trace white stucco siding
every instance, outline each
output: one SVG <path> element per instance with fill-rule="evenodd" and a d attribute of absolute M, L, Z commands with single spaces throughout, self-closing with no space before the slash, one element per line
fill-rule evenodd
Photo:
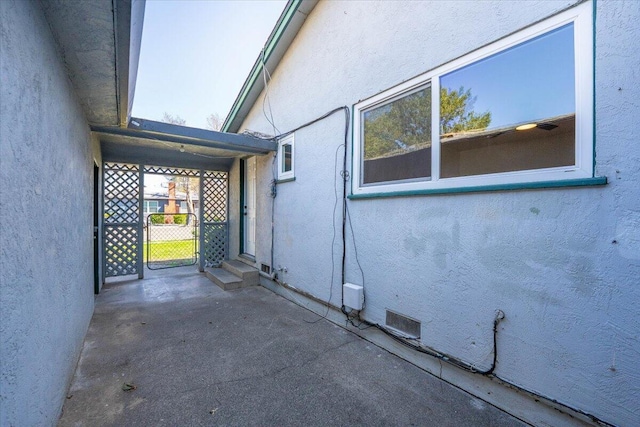
<path fill-rule="evenodd" d="M 85 117 L 75 96 L 39 2 L 4 0 L 0 2 L 0 117 L 0 212 L 0 320 L 0 426 L 55 425 L 82 346 L 83 339 L 93 311 L 93 254 L 92 177 L 94 160 L 100 161 L 99 145 L 95 138 L 91 138 Z"/>
<path fill-rule="evenodd" d="M 640 36 L 640 5 L 634 1 L 598 1 L 596 25 L 596 175 L 609 178 L 607 186 L 389 198 L 348 201 L 359 259 L 365 274 L 366 319 L 383 324 L 386 308 L 422 321 L 422 343 L 486 369 L 491 363 L 491 327 L 496 308 L 507 314 L 499 329 L 497 375 L 530 390 L 618 425 L 640 425 L 640 319 L 640 185 L 640 152 L 637 147 L 640 90 L 637 86 L 640 60 L 635 45 Z M 275 122 L 282 133 L 342 105 L 350 105 L 565 9 L 575 2 L 513 2 L 320 2 L 313 11 L 273 75 L 268 92 Z M 296 181 L 278 185 L 275 227 L 275 264 L 287 267 L 284 282 L 327 300 L 331 278 L 331 252 L 335 150 L 343 141 L 343 120 L 340 113 L 295 134 Z M 257 261 L 269 263 L 271 158 L 263 158 L 259 164 Z M 340 306 L 340 201 L 336 217 L 337 237 L 332 303 Z M 260 97 L 242 127 L 272 133 L 264 117 Z M 362 284 L 350 233 L 348 234 L 347 281 Z"/>

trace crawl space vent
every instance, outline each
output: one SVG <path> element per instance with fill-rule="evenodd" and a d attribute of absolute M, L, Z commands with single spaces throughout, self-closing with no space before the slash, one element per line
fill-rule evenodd
<path fill-rule="evenodd" d="M 394 329 L 412 338 L 420 338 L 421 324 L 419 321 L 412 319 L 408 317 L 386 309 L 386 326 Z"/>

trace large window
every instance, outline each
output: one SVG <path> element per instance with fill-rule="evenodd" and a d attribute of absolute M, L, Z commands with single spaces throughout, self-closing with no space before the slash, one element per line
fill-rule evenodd
<path fill-rule="evenodd" d="M 486 186 L 491 185 L 553 181 L 592 177 L 593 162 L 592 117 L 592 55 L 591 10 L 588 5 L 581 5 L 456 60 L 355 105 L 354 164 L 353 194 Z"/>

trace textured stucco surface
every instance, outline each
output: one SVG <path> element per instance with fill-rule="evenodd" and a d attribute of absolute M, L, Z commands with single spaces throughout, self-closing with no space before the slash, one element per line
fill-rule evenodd
<path fill-rule="evenodd" d="M 63 0 L 49 0 L 41 2 L 45 15 L 61 53 L 66 69 L 89 123 L 97 125 L 118 125 L 117 109 L 116 78 L 113 5 L 111 1 L 87 0 L 70 2 Z"/>
<path fill-rule="evenodd" d="M 596 25 L 596 176 L 607 176 L 609 184 L 603 187 L 478 193 L 349 201 L 349 207 L 363 278 L 356 263 L 352 235 L 348 234 L 347 281 L 365 285 L 366 307 L 362 315 L 370 321 L 383 323 L 386 308 L 422 321 L 422 343 L 485 368 L 491 363 L 491 325 L 496 308 L 507 313 L 499 332 L 498 375 L 518 385 L 618 425 L 640 425 L 640 320 L 640 213 L 638 127 L 640 90 L 638 86 L 640 56 L 635 46 L 640 34 L 640 3 L 633 1 L 598 1 Z M 573 1 L 533 1 L 529 2 L 353 2 L 321 2 L 311 14 L 278 68 L 271 71 L 270 100 L 276 125 L 283 133 L 336 107 L 354 103 L 567 8 Z M 278 185 L 275 228 L 275 264 L 288 268 L 280 278 L 296 287 L 340 306 L 340 206 L 335 217 L 338 236 L 333 257 L 335 268 L 332 278 L 332 253 L 334 186 L 341 192 L 334 169 L 335 153 L 342 141 L 343 117 L 339 114 L 296 133 L 296 181 Z M 271 158 L 258 159 L 257 263 L 269 263 Z M 242 127 L 270 133 L 271 127 L 264 119 L 260 97 Z M 460 385 L 478 394 L 479 388 Z"/>
<path fill-rule="evenodd" d="M 0 426 L 55 425 L 77 360 L 93 309 L 92 172 L 94 160 L 100 162 L 98 142 L 91 138 L 85 117 L 70 83 L 55 43 L 38 1 L 1 0 L 0 5 L 0 213 L 0 302 Z"/>

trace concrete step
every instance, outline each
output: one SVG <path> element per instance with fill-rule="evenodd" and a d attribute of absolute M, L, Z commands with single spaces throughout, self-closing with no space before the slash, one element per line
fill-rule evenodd
<path fill-rule="evenodd" d="M 208 278 L 222 289 L 227 290 L 237 289 L 243 287 L 243 280 L 239 277 L 228 271 L 222 268 L 206 268 L 205 273 Z"/>
<path fill-rule="evenodd" d="M 254 286 L 259 284 L 259 272 L 257 269 L 237 260 L 227 260 L 222 263 L 221 267 L 231 273 L 241 278 L 243 282 L 243 286 Z"/>

